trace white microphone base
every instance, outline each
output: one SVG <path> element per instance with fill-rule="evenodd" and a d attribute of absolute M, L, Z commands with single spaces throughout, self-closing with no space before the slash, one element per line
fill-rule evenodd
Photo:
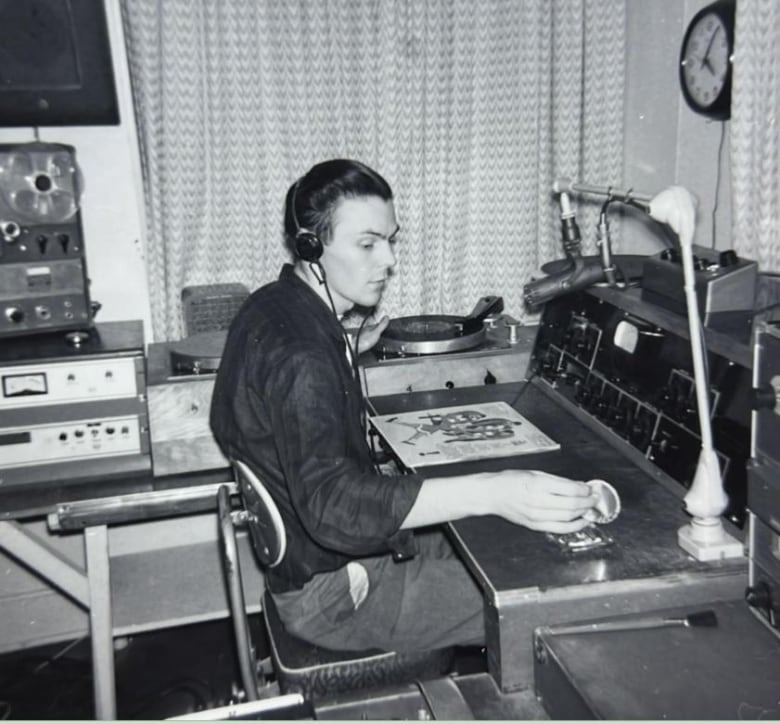
<path fill-rule="evenodd" d="M 698 561 L 711 561 L 744 557 L 744 547 L 743 543 L 726 532 L 721 525 L 718 530 L 711 530 L 707 532 L 706 539 L 702 539 L 701 531 L 694 528 L 694 524 L 688 524 L 678 529 L 678 542 L 679 546 Z"/>

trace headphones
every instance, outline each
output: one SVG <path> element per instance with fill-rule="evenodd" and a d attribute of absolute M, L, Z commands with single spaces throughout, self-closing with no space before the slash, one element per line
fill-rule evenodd
<path fill-rule="evenodd" d="M 323 253 L 323 246 L 321 241 L 317 235 L 309 229 L 301 227 L 298 221 L 296 210 L 297 193 L 300 179 L 294 184 L 291 201 L 291 211 L 292 219 L 296 228 L 294 240 L 294 246 L 295 254 L 302 260 L 310 263 L 314 263 L 318 262 Z"/>

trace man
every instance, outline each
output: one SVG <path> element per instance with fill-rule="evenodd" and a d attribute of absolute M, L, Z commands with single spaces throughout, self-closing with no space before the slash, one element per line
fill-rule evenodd
<path fill-rule="evenodd" d="M 357 161 L 338 159 L 316 165 L 290 188 L 286 196 L 285 233 L 295 255 L 295 265 L 285 265 L 278 280 L 254 292 L 231 325 L 214 390 L 210 426 L 227 457 L 246 462 L 264 482 L 280 510 L 288 537 L 288 549 L 281 564 L 267 572 L 267 584 L 286 627 L 299 637 L 328 648 L 361 650 L 371 648 L 405 651 L 484 643 L 483 600 L 477 586 L 441 536 L 411 531 L 467 516 L 495 514 L 538 531 L 573 532 L 588 524 L 582 517 L 597 501 L 586 484 L 535 471 L 513 470 L 436 479 L 419 474 L 383 475 L 376 471 L 366 442 L 363 401 L 353 353 L 340 319 L 355 306 L 372 309 L 380 300 L 396 264 L 394 246 L 399 230 L 390 187 L 379 174 Z M 385 318 L 364 331 L 361 348 L 373 345 L 389 321 Z"/>

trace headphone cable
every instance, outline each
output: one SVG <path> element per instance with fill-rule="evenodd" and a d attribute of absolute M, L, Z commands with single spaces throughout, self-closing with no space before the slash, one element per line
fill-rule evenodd
<path fill-rule="evenodd" d="M 354 380 L 357 384 L 359 396 L 359 421 L 373 464 L 374 456 L 374 451 L 368 443 L 368 427 L 366 405 L 362 382 L 360 374 L 358 358 L 358 347 L 360 334 L 368 318 L 368 314 L 363 320 L 356 335 L 355 344 L 353 349 L 349 336 L 341 323 L 327 280 L 325 270 L 317 260 L 308 264 L 318 280 L 325 286 L 326 294 L 344 340 Z"/>

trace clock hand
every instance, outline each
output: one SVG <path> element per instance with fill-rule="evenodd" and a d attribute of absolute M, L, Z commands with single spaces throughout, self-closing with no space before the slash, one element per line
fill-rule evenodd
<path fill-rule="evenodd" d="M 709 55 L 716 36 L 721 27 L 718 25 L 712 35 L 710 39 L 703 57 L 701 63 L 701 67 L 708 63 Z"/>
<path fill-rule="evenodd" d="M 713 75 L 715 75 L 715 71 L 713 67 L 708 58 L 705 57 L 702 62 L 702 65 L 706 67 L 710 72 Z"/>

